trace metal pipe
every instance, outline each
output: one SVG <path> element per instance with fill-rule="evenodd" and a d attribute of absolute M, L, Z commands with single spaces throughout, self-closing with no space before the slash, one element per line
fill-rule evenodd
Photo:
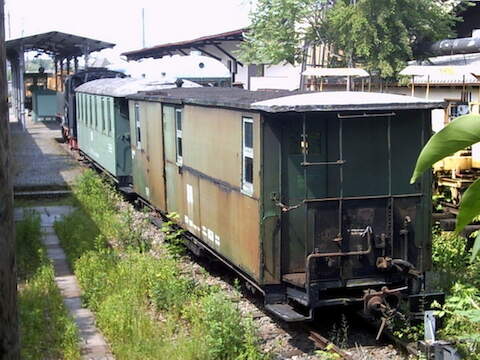
<path fill-rule="evenodd" d="M 373 248 L 372 244 L 371 229 L 370 227 L 366 227 L 366 232 L 368 244 L 367 250 L 354 251 L 344 252 L 320 253 L 314 253 L 307 256 L 306 265 L 306 286 L 308 290 L 310 281 L 310 263 L 313 259 L 329 257 L 341 257 L 339 258 L 350 256 L 358 256 L 367 255 L 371 253 Z"/>
<path fill-rule="evenodd" d="M 371 233 L 367 230 L 367 235 L 368 247 L 366 250 L 362 250 L 345 252 L 341 252 L 322 253 L 318 253 L 310 254 L 307 258 L 307 266 L 310 260 L 314 258 L 333 257 L 357 256 L 367 255 L 371 253 L 373 248 L 371 238 Z"/>
<path fill-rule="evenodd" d="M 341 160 L 339 160 L 332 162 L 303 162 L 302 161 L 301 166 L 308 166 L 325 165 L 341 165 L 345 163 L 347 161 L 339 159 Z"/>
<path fill-rule="evenodd" d="M 302 119 L 302 139 L 303 147 L 302 145 L 303 155 L 303 162 L 306 163 L 307 161 L 308 144 L 306 130 L 306 114 L 304 111 Z M 304 181 L 304 199 L 308 199 L 308 185 L 307 178 L 308 174 L 307 171 L 307 167 L 304 167 L 303 171 Z M 304 235 L 306 239 L 308 236 L 308 207 L 305 207 L 304 212 Z M 308 248 L 307 244 L 305 244 L 305 256 L 307 256 Z"/>
<path fill-rule="evenodd" d="M 395 112 L 391 112 L 389 113 L 373 113 L 369 114 L 367 113 L 359 114 L 345 115 L 337 114 L 337 118 L 342 119 L 356 118 L 373 117 L 380 117 L 395 116 L 396 114 Z"/>
<path fill-rule="evenodd" d="M 343 198 L 343 163 L 341 163 L 339 171 L 340 179 L 339 186 L 340 184 L 339 194 L 340 192 L 339 203 L 339 235 L 341 238 L 342 234 L 342 226 Z M 339 155 L 340 159 L 343 159 L 343 121 L 340 117 L 339 126 Z"/>
<path fill-rule="evenodd" d="M 367 196 L 349 197 L 345 197 L 325 198 L 307 199 L 303 201 L 306 202 L 316 202 L 333 201 L 337 201 L 342 199 L 345 200 L 362 200 L 375 199 L 396 198 L 421 197 L 424 195 L 421 193 L 412 193 L 414 194 L 410 194 L 388 195 L 379 195 Z"/>

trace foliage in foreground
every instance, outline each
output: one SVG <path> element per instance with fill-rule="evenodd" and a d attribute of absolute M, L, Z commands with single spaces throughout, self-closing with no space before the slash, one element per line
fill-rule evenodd
<path fill-rule="evenodd" d="M 480 263 L 471 259 L 471 252 L 468 248 L 466 239 L 453 233 L 434 231 L 433 244 L 433 259 L 434 267 L 441 275 L 439 286 L 445 291 L 447 296 L 445 305 L 439 310 L 438 315 L 443 318 L 443 327 L 440 333 L 441 338 L 457 340 L 459 349 L 464 352 L 466 359 L 480 360 L 480 293 L 479 289 L 480 281 Z"/>
<path fill-rule="evenodd" d="M 25 219 L 17 223 L 16 235 L 17 247 L 17 259 L 19 279 L 19 291 L 18 295 L 21 348 L 21 358 L 26 360 L 33 359 L 80 359 L 79 345 L 79 340 L 76 327 L 73 321 L 68 315 L 63 303 L 61 295 L 54 281 L 54 274 L 53 267 L 46 256 L 46 252 L 41 243 L 40 219 L 38 215 L 32 213 L 26 214 Z"/>
<path fill-rule="evenodd" d="M 146 225 L 134 218 L 130 208 L 118 207 L 118 197 L 108 185 L 90 171 L 80 178 L 75 194 L 82 208 L 55 225 L 84 293 L 84 302 L 96 313 L 98 325 L 111 344 L 117 359 L 262 359 L 263 355 L 258 350 L 251 321 L 243 318 L 234 303 L 216 288 L 203 286 L 188 276 L 182 275 L 177 256 L 170 254 L 162 244 L 162 249 L 155 249 L 163 256 L 155 257 L 149 251 L 151 242 L 143 238 L 141 228 Z"/>
<path fill-rule="evenodd" d="M 412 175 L 411 183 L 416 182 L 424 172 L 430 169 L 438 161 L 480 141 L 480 115 L 476 114 L 468 114 L 457 118 L 450 123 L 437 133 L 433 135 L 422 150 L 417 160 L 416 166 Z M 456 232 L 458 233 L 464 229 L 476 216 L 480 215 L 480 202 L 478 201 L 480 194 L 480 179 L 477 179 L 467 190 L 462 197 L 457 218 Z M 480 232 L 477 237 L 473 248 L 472 257 L 475 257 L 480 249 Z"/>

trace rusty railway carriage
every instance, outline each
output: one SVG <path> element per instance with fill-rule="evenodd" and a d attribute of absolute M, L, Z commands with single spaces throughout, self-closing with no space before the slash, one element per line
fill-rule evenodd
<path fill-rule="evenodd" d="M 342 92 L 296 94 L 273 92 L 253 92 L 237 89 L 171 89 L 155 94 L 139 94 L 129 97 L 134 192 L 164 213 L 178 213 L 179 224 L 188 230 L 191 249 L 212 253 L 236 270 L 252 285 L 265 295 L 266 309 L 288 321 L 311 320 L 314 308 L 362 302 L 372 310 L 383 309 L 382 305 L 423 293 L 423 272 L 429 268 L 431 255 L 431 175 L 427 173 L 419 184 L 409 185 L 409 178 L 420 150 L 431 134 L 431 109 L 441 107 L 442 103 L 398 95 Z"/>

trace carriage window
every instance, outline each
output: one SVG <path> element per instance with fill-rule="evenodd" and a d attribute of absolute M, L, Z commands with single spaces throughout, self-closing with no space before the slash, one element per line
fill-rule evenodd
<path fill-rule="evenodd" d="M 176 109 L 175 112 L 175 117 L 176 139 L 176 153 L 177 165 L 182 166 L 183 162 L 183 153 L 182 132 L 182 110 L 180 109 Z"/>
<path fill-rule="evenodd" d="M 93 98 L 94 116 L 94 129 L 98 130 L 99 126 L 98 128 L 99 113 L 98 109 L 99 105 L 99 97 L 95 96 Z"/>
<path fill-rule="evenodd" d="M 81 102 L 81 98 L 78 94 L 76 97 L 76 111 L 77 121 L 81 122 L 81 105 L 80 107 Z M 67 115 L 65 112 L 65 116 Z"/>
<path fill-rule="evenodd" d="M 88 100 L 87 104 L 88 108 L 88 117 L 87 126 L 91 127 L 93 118 L 93 110 L 92 97 L 91 95 L 87 95 L 87 100 Z"/>
<path fill-rule="evenodd" d="M 110 126 L 110 133 L 111 135 L 114 131 L 114 117 L 115 115 L 114 102 L 113 98 L 110 98 L 109 103 L 109 108 L 110 120 L 109 118 Z"/>
<path fill-rule="evenodd" d="M 139 104 L 137 103 L 135 103 L 134 111 L 136 130 L 136 135 L 137 149 L 141 149 L 141 132 L 140 115 L 140 111 Z"/>
<path fill-rule="evenodd" d="M 107 135 L 110 135 L 110 100 L 107 96 L 105 99 L 104 109 L 104 113 L 105 129 Z"/>
<path fill-rule="evenodd" d="M 85 117 L 84 108 L 84 98 L 83 94 L 79 94 L 78 98 L 79 100 L 78 106 L 77 109 L 78 109 L 77 111 L 79 119 L 79 121 L 84 122 L 84 115 Z"/>
<path fill-rule="evenodd" d="M 101 97 L 100 100 L 101 105 L 100 112 L 100 117 L 101 129 L 102 133 L 105 133 L 106 128 L 105 123 L 105 100 L 107 100 L 103 97 Z"/>
<path fill-rule="evenodd" d="M 242 191 L 249 195 L 253 194 L 253 132 L 253 119 L 251 118 L 244 117 L 242 121 L 243 125 L 242 154 Z"/>
<path fill-rule="evenodd" d="M 85 94 L 81 94 L 82 100 L 82 120 L 85 125 L 87 121 L 87 103 L 86 96 Z"/>

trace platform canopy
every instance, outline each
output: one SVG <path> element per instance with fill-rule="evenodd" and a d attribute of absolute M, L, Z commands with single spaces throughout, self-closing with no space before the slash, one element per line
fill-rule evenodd
<path fill-rule="evenodd" d="M 162 44 L 151 47 L 122 53 L 129 60 L 137 60 L 150 57 L 156 58 L 160 58 L 164 56 L 169 56 L 177 54 L 184 55 L 193 50 L 200 51 L 206 55 L 220 60 L 220 58 L 204 48 L 209 46 L 235 60 L 232 54 L 228 53 L 220 45 L 228 43 L 235 42 L 235 43 L 243 41 L 243 34 L 247 29 L 243 28 L 236 30 L 210 35 L 188 40 L 170 43 Z"/>
<path fill-rule="evenodd" d="M 111 48 L 115 46 L 115 44 L 98 40 L 83 37 L 71 34 L 55 31 L 14 39 L 6 41 L 5 45 L 6 47 L 7 55 L 13 51 L 17 51 L 21 48 L 25 51 L 36 51 L 43 52 L 52 56 L 65 58 L 70 57 L 72 58 L 82 56 L 88 53 L 102 50 L 107 48 Z"/>
<path fill-rule="evenodd" d="M 68 76 L 71 69 L 70 64 L 73 59 L 74 63 L 74 71 L 77 71 L 78 65 L 78 58 L 84 55 L 87 64 L 89 54 L 98 51 L 108 48 L 113 48 L 115 44 L 57 31 L 50 31 L 52 32 L 43 33 L 5 41 L 6 54 L 11 66 L 12 74 L 12 99 L 14 115 L 24 128 L 25 126 L 25 106 L 24 101 L 25 94 L 24 81 L 25 63 L 24 56 L 25 52 L 34 51 L 47 54 L 53 57 L 55 68 L 55 79 L 57 79 L 58 68 L 60 68 L 60 83 L 62 84 L 64 72 L 64 64 Z"/>

